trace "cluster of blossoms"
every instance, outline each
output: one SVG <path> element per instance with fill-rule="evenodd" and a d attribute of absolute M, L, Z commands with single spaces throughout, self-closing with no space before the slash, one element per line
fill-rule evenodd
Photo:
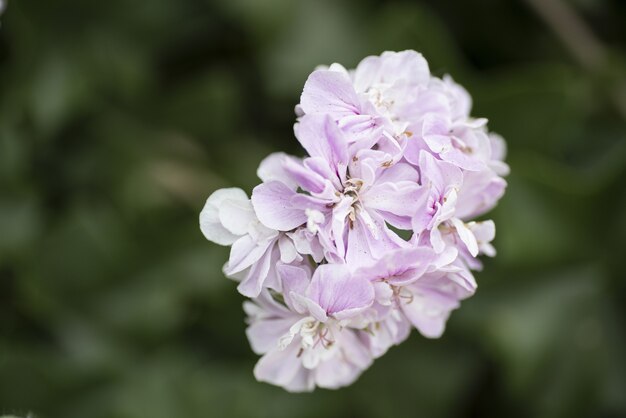
<path fill-rule="evenodd" d="M 208 199 L 200 215 L 201 230 L 210 241 L 232 247 L 224 273 L 239 282 L 238 291 L 252 300 L 243 303 L 248 319 L 247 335 L 254 351 L 262 356 L 253 371 L 257 379 L 295 391 L 309 391 L 317 387 L 336 388 L 350 384 L 378 357 L 407 338 L 413 326 L 427 338 L 441 337 L 449 314 L 477 290 L 471 270 L 481 269 L 479 254 L 493 255 L 494 222 L 469 220 L 490 210 L 505 191 L 508 168 L 503 161 L 505 147 L 502 138 L 487 131 L 485 119 L 470 118 L 471 97 L 449 77 L 440 79 L 431 75 L 425 58 L 413 50 L 367 57 L 351 72 L 338 64 L 314 71 L 307 80 L 296 113 L 295 136 L 308 154 L 304 159 L 276 152 L 262 161 L 257 174 L 263 182 L 254 189 L 250 199 L 240 188 L 218 189 Z"/>

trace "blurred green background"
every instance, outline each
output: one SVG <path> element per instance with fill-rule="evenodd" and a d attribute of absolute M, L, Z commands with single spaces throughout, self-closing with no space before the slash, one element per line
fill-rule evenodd
<path fill-rule="evenodd" d="M 0 26 L 0 413 L 46 418 L 285 417 L 626 417 L 626 185 L 626 52 L 626 2 L 605 0 L 433 1 L 148 0 L 9 0 Z M 198 228 L 198 214 L 209 194 L 217 188 L 239 186 L 249 191 L 256 183 L 255 168 L 266 154 L 279 150 L 303 154 L 292 134 L 293 110 L 307 76 L 316 65 L 337 61 L 352 68 L 366 55 L 410 48 L 423 52 L 436 76 L 450 73 L 475 97 L 474 115 L 490 118 L 490 128 L 507 138 L 511 169 L 508 192 L 495 211 L 498 256 L 477 276 L 480 291 L 452 316 L 447 333 L 439 340 L 428 340 L 416 334 L 376 362 L 351 388 L 296 396 L 255 381 L 251 372 L 256 359 L 246 340 L 242 298 L 220 271 L 228 250 L 205 241 Z"/>

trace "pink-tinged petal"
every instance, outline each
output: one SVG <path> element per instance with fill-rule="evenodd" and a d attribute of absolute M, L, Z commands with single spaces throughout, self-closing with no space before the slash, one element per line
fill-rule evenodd
<path fill-rule="evenodd" d="M 409 290 L 412 294 L 412 298 L 406 303 L 401 304 L 402 311 L 423 336 L 430 338 L 439 338 L 445 329 L 445 325 L 451 311 L 459 307 L 458 300 L 451 296 L 435 289 L 428 288 L 422 289 L 416 284 L 408 287 Z"/>
<path fill-rule="evenodd" d="M 260 242 L 255 241 L 248 234 L 239 239 L 232 245 L 228 265 L 224 272 L 228 275 L 232 275 L 242 271 L 249 267 L 260 259 L 266 252 L 270 246 L 275 244 L 276 240 L 267 240 Z"/>
<path fill-rule="evenodd" d="M 490 170 L 485 170 L 480 172 L 466 172 L 464 175 L 464 181 L 463 186 L 459 192 L 459 198 L 456 210 L 456 216 L 462 219 L 469 219 L 480 215 L 492 209 L 503 195 L 507 185 L 506 181 Z"/>
<path fill-rule="evenodd" d="M 486 169 L 486 164 L 481 159 L 476 156 L 471 152 L 467 152 L 454 147 L 441 153 L 440 156 L 443 160 L 449 162 L 458 167 L 464 170 L 473 171 L 478 171 Z"/>
<path fill-rule="evenodd" d="M 286 265 L 281 265 L 276 268 L 282 283 L 284 300 L 286 305 L 292 310 L 301 314 L 305 313 L 306 311 L 299 301 L 294 303 L 292 299 L 292 294 L 304 295 L 307 288 L 310 282 L 310 274 L 305 268 Z"/>
<path fill-rule="evenodd" d="M 405 216 L 412 217 L 417 213 L 418 209 L 424 206 L 428 197 L 429 191 L 427 188 L 417 185 L 419 184 L 406 181 L 395 183 L 378 183 L 373 186 L 363 194 L 362 199 L 364 205 L 371 209 L 387 212 L 399 216 Z"/>
<path fill-rule="evenodd" d="M 291 291 L 289 296 L 291 303 L 298 312 L 307 312 L 316 320 L 321 322 L 325 322 L 328 320 L 328 316 L 324 308 L 320 307 L 320 305 L 315 301 L 301 294 L 294 291 Z"/>
<path fill-rule="evenodd" d="M 286 307 L 275 300 L 271 295 L 269 291 L 264 290 L 256 297 L 250 301 L 244 301 L 243 306 L 244 310 L 250 321 L 253 322 L 269 319 L 289 317 L 296 317 L 297 315 L 292 312 Z"/>
<path fill-rule="evenodd" d="M 345 257 L 346 264 L 353 270 L 369 264 L 374 260 L 381 258 L 386 252 L 408 244 L 400 238 L 394 233 L 384 224 L 384 220 L 376 213 L 370 214 L 371 225 L 366 225 L 360 211 L 352 227 L 348 229 L 347 249 Z M 372 230 L 374 228 L 378 229 L 377 237 L 373 235 Z"/>
<path fill-rule="evenodd" d="M 316 70 L 308 78 L 305 84 L 301 98 L 300 105 L 303 111 L 307 114 L 321 113 L 334 115 L 337 118 L 346 115 L 355 114 L 359 114 L 359 100 L 350 79 L 347 74 L 341 72 L 325 70 Z"/>
<path fill-rule="evenodd" d="M 380 174 L 376 180 L 377 183 L 396 183 L 401 181 L 405 181 L 417 183 L 419 180 L 419 174 L 417 170 L 409 164 L 403 163 L 397 163 L 386 169 Z"/>
<path fill-rule="evenodd" d="M 294 190 L 297 188 L 297 184 L 288 175 L 284 168 L 284 160 L 288 158 L 293 158 L 281 152 L 271 154 L 262 161 L 257 171 L 257 176 L 264 182 L 278 181 L 282 182 L 290 188 Z"/>
<path fill-rule="evenodd" d="M 422 247 L 418 248 L 400 248 L 387 252 L 383 257 L 372 264 L 359 269 L 355 271 L 354 275 L 365 278 L 371 281 L 385 280 L 387 282 L 394 285 L 405 285 L 418 279 L 427 272 L 436 259 L 436 255 L 433 250 L 427 247 Z"/>
<path fill-rule="evenodd" d="M 277 347 L 280 337 L 289 331 L 294 322 L 294 317 L 281 317 L 277 318 L 266 319 L 253 322 L 245 331 L 252 349 L 257 354 L 263 354 Z"/>
<path fill-rule="evenodd" d="M 467 90 L 455 82 L 450 75 L 447 74 L 443 76 L 443 82 L 447 89 L 451 98 L 452 115 L 456 119 L 469 117 L 472 106 L 472 100 Z"/>
<path fill-rule="evenodd" d="M 381 75 L 385 78 L 381 78 L 381 82 L 392 82 L 403 81 L 408 84 L 427 84 L 430 78 L 430 73 L 428 64 L 425 58 L 418 52 L 411 50 L 396 52 L 387 51 L 381 54 Z"/>
<path fill-rule="evenodd" d="M 373 304 L 374 296 L 374 290 L 370 282 L 362 278 L 352 276 L 347 266 L 342 264 L 326 264 L 318 267 L 314 274 L 307 292 L 307 296 L 312 300 L 318 303 L 328 314 L 340 319 L 358 314 Z"/>
<path fill-rule="evenodd" d="M 359 63 L 354 73 L 354 85 L 356 90 L 361 93 L 364 92 L 374 84 L 379 82 L 378 80 L 380 72 L 380 56 L 368 56 Z"/>
<path fill-rule="evenodd" d="M 424 141 L 418 134 L 413 133 L 410 137 L 406 139 L 406 143 L 403 155 L 407 162 L 416 167 L 419 167 L 420 163 L 420 156 L 422 152 L 430 152 L 430 148 L 426 144 Z M 411 131 L 417 127 L 409 127 L 408 129 Z"/>
<path fill-rule="evenodd" d="M 220 219 L 219 209 L 224 202 L 228 200 L 236 202 L 244 201 L 248 201 L 248 197 L 243 190 L 236 188 L 229 188 L 215 191 L 207 200 L 203 209 L 200 214 L 199 219 L 200 227 L 202 232 L 207 239 L 220 245 L 232 245 L 239 237 L 245 233 L 236 233 L 230 230 L 223 225 Z"/>
<path fill-rule="evenodd" d="M 345 116 L 337 121 L 338 127 L 347 134 L 346 138 L 349 143 L 356 145 L 365 142 L 367 142 L 372 145 L 377 142 L 376 138 L 380 130 L 381 126 L 385 125 L 385 120 L 381 117 L 375 115 L 377 114 L 375 109 L 371 109 L 365 114 L 358 114 Z M 356 147 L 359 149 L 363 147 Z"/>
<path fill-rule="evenodd" d="M 327 161 L 329 165 L 337 175 L 346 167 L 348 163 L 347 142 L 344 135 L 330 116 L 326 115 L 306 115 L 300 119 L 299 123 L 294 126 L 296 137 L 311 157 L 320 157 Z"/>
<path fill-rule="evenodd" d="M 315 383 L 320 387 L 330 389 L 336 389 L 353 383 L 362 372 L 364 370 L 372 364 L 372 356 L 364 342 L 360 340 L 355 331 L 345 328 L 336 333 L 336 340 L 335 344 L 337 348 L 336 354 L 324 361 L 322 361 L 314 371 Z"/>
<path fill-rule="evenodd" d="M 422 175 L 422 185 L 428 186 L 429 184 L 437 190 L 441 194 L 450 188 L 460 188 L 463 182 L 463 175 L 460 169 L 452 164 L 443 161 L 437 160 L 429 153 L 421 151 L 419 165 Z"/>
<path fill-rule="evenodd" d="M 275 278 L 271 277 L 272 268 L 279 262 L 279 251 L 275 248 L 268 248 L 259 260 L 252 264 L 245 277 L 238 286 L 237 289 L 241 294 L 247 297 L 257 297 L 263 288 L 264 287 L 270 287 L 280 291 L 280 283 L 276 282 Z M 225 271 L 228 276 L 230 274 Z"/>
<path fill-rule="evenodd" d="M 287 186 L 281 182 L 273 181 L 274 182 L 264 183 L 258 186 L 253 190 L 252 199 L 252 203 L 259 220 L 263 224 L 269 228 L 281 231 L 289 231 L 305 223 L 308 220 L 303 207 L 294 206 L 294 201 L 298 194 Z"/>
<path fill-rule="evenodd" d="M 286 158 L 284 161 L 284 169 L 288 176 L 294 180 L 296 184 L 304 190 L 313 193 L 322 193 L 328 180 L 314 171 L 304 166 L 300 160 L 293 158 Z"/>
<path fill-rule="evenodd" d="M 465 299 L 473 295 L 478 287 L 473 274 L 465 267 L 458 271 L 446 274 L 446 278 L 455 285 L 451 290 L 456 298 L 460 300 Z"/>
<path fill-rule="evenodd" d="M 293 380 L 297 377 L 302 367 L 298 354 L 300 348 L 299 344 L 292 343 L 283 350 L 277 348 L 270 351 L 259 359 L 254 369 L 254 375 L 257 380 L 288 388 Z"/>
<path fill-rule="evenodd" d="M 414 51 L 408 51 L 394 52 L 386 51 L 380 57 L 374 56 L 367 57 L 359 63 L 355 71 L 355 86 L 358 92 L 365 92 L 369 88 L 377 84 L 390 84 L 397 83 L 405 85 L 425 85 L 429 82 L 430 75 L 428 64 L 421 54 Z"/>
<path fill-rule="evenodd" d="M 478 254 L 479 249 L 478 244 L 476 238 L 470 229 L 466 226 L 464 222 L 457 218 L 452 218 L 450 221 L 455 228 L 458 235 L 461 240 L 465 245 L 470 254 L 475 258 Z"/>
<path fill-rule="evenodd" d="M 369 351 L 363 341 L 360 340 L 356 332 L 348 328 L 341 330 L 337 339 L 340 349 L 343 353 L 345 358 L 347 359 L 360 370 L 363 370 L 369 367 L 373 362 L 371 353 Z"/>
<path fill-rule="evenodd" d="M 422 137 L 432 152 L 440 154 L 450 151 L 452 149 L 451 132 L 451 122 L 448 118 L 441 115 L 431 113 L 425 116 L 422 123 Z"/>
<path fill-rule="evenodd" d="M 411 323 L 401 314 L 394 310 L 389 313 L 383 320 L 376 322 L 376 326 L 369 332 L 360 334 L 367 343 L 370 351 L 374 358 L 378 358 L 385 354 L 389 348 L 402 342 L 407 339 L 410 334 L 411 328 Z"/>
<path fill-rule="evenodd" d="M 347 166 L 343 165 L 338 166 L 337 169 L 331 167 L 325 159 L 321 157 L 311 157 L 305 159 L 303 162 L 304 167 L 309 170 L 309 177 L 319 176 L 323 181 L 321 187 L 318 186 L 316 191 L 312 190 L 308 190 L 314 193 L 324 193 L 325 189 L 327 189 L 330 183 L 333 187 L 332 193 L 343 188 L 343 182 L 346 178 L 347 170 Z"/>
<path fill-rule="evenodd" d="M 316 369 L 312 371 L 315 380 L 315 384 L 319 387 L 326 389 L 337 389 L 348 385 L 354 382 L 362 371 L 341 356 L 337 355 L 329 359 L 320 363 Z"/>

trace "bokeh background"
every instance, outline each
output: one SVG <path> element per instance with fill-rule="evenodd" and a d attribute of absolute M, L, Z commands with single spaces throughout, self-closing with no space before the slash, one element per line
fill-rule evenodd
<path fill-rule="evenodd" d="M 425 1 L 325 0 L 145 0 L 9 0 L 0 25 L 0 414 L 46 418 L 297 417 L 626 417 L 626 128 L 626 3 L 618 0 Z M 452 74 L 474 97 L 474 115 L 490 118 L 490 128 L 507 138 L 511 169 L 508 192 L 491 216 L 497 221 L 496 256 L 477 277 L 480 291 L 452 316 L 445 336 L 431 341 L 416 334 L 376 362 L 351 388 L 297 395 L 255 381 L 251 372 L 256 359 L 246 340 L 242 298 L 220 271 L 228 251 L 204 240 L 198 228 L 198 214 L 207 196 L 217 188 L 238 186 L 250 191 L 257 181 L 254 171 L 264 155 L 279 150 L 302 154 L 292 134 L 293 110 L 307 75 L 317 65 L 336 61 L 353 68 L 365 55 L 410 48 L 425 54 L 435 75 Z"/>

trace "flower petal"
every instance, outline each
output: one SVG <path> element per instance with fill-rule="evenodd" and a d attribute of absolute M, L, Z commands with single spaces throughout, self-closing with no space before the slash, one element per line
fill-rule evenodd
<path fill-rule="evenodd" d="M 318 267 L 314 274 L 307 292 L 307 296 L 312 300 L 316 302 L 325 310 L 327 314 L 332 315 L 339 319 L 343 319 L 347 316 L 351 316 L 361 312 L 372 304 L 374 299 L 374 290 L 370 282 L 360 277 L 352 276 L 347 266 L 343 264 L 326 264 Z"/>
<path fill-rule="evenodd" d="M 255 211 L 261 223 L 270 228 L 281 231 L 289 231 L 307 222 L 307 217 L 303 208 L 294 206 L 295 198 L 298 194 L 283 183 L 276 181 L 272 181 L 258 186 L 253 190 L 252 199 L 252 203 Z"/>

